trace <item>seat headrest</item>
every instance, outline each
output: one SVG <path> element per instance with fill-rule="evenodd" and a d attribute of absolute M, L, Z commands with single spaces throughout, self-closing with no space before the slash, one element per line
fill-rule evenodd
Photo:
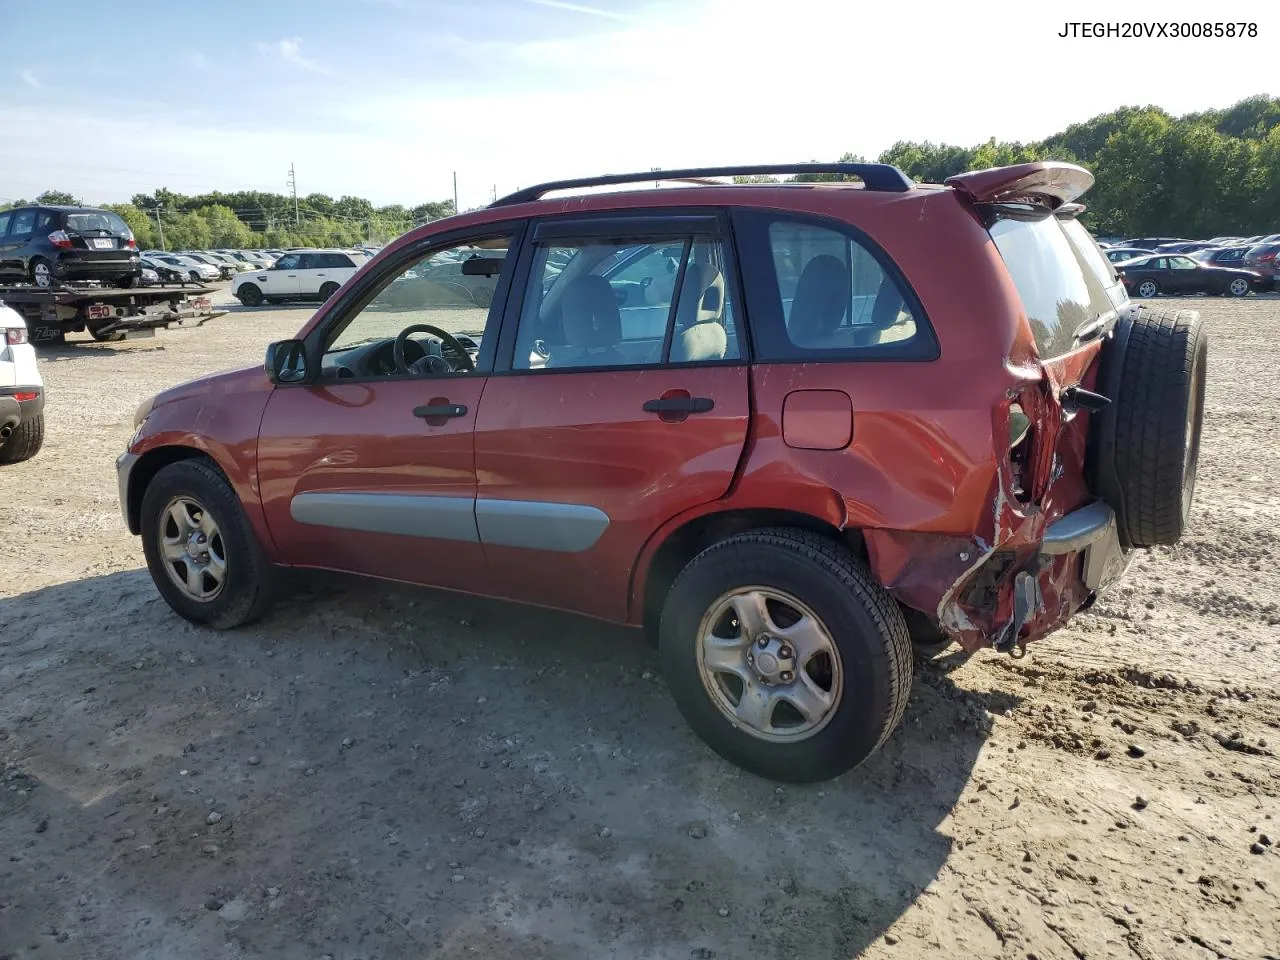
<path fill-rule="evenodd" d="M 714 264 L 701 262 L 688 265 L 686 271 L 676 319 L 677 328 L 682 329 L 698 323 L 721 320 L 723 313 L 725 282 L 723 275 Z"/>
<path fill-rule="evenodd" d="M 601 276 L 587 275 L 573 280 L 565 290 L 561 303 L 564 336 L 570 345 L 585 349 L 598 349 L 613 346 L 622 339 L 621 317 L 618 302 L 613 289 L 607 280 Z"/>
<path fill-rule="evenodd" d="M 802 272 L 797 284 L 790 311 L 788 326 L 792 341 L 799 343 L 831 334 L 838 328 L 848 308 L 851 285 L 850 269 L 839 259 L 830 255 L 819 255 L 812 258 Z"/>

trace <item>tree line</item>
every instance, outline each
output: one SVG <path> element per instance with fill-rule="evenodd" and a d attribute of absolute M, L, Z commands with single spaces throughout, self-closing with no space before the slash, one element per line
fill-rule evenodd
<path fill-rule="evenodd" d="M 94 204 L 119 214 L 131 228 L 141 249 L 162 247 L 172 250 L 280 248 L 296 246 L 347 247 L 364 243 L 382 244 L 421 224 L 453 214 L 453 200 L 427 202 L 411 207 L 395 204 L 377 207 L 364 198 L 346 196 L 336 199 L 320 192 L 297 198 L 296 210 L 293 197 L 259 191 L 219 192 L 190 196 L 161 188 L 150 194 L 135 194 L 128 203 Z M 85 201 L 66 191 L 48 190 L 35 197 L 35 203 L 75 205 Z M 19 200 L 11 206 L 23 206 L 29 201 Z"/>
<path fill-rule="evenodd" d="M 1097 235 L 1171 235 L 1198 238 L 1224 234 L 1247 235 L 1280 231 L 1280 99 L 1255 95 L 1226 108 L 1176 117 L 1157 107 L 1125 107 L 1103 114 L 1034 143 L 988 141 L 969 147 L 902 140 L 881 154 L 878 161 L 895 164 L 917 181 L 938 183 L 962 171 L 1043 159 L 1077 162 L 1093 171 L 1097 183 L 1086 196 L 1085 222 Z M 452 200 L 377 207 L 363 198 L 314 193 L 296 200 L 282 194 L 248 191 L 187 196 L 161 188 L 150 194 L 135 194 L 129 203 L 105 205 L 125 218 L 143 248 L 159 246 L 160 223 L 168 249 L 310 246 L 347 246 L 364 242 L 383 243 L 419 224 L 454 213 Z M 48 203 L 77 203 L 80 199 L 62 191 L 47 191 L 36 200 Z M 838 175 L 797 175 L 797 181 L 836 180 Z M 841 161 L 862 161 L 863 157 L 845 153 Z"/>
<path fill-rule="evenodd" d="M 878 157 L 879 162 L 895 164 L 916 181 L 938 183 L 960 172 L 1038 160 L 1057 160 L 1078 163 L 1093 172 L 1096 183 L 1083 200 L 1088 208 L 1083 221 L 1098 235 L 1130 236 L 1167 235 L 1203 238 L 1219 235 L 1250 235 L 1280 231 L 1280 99 L 1256 95 L 1227 108 L 1175 117 L 1157 107 L 1124 107 L 1072 126 L 1041 141 L 1028 143 L 988 141 L 971 147 L 900 140 Z M 840 175 L 797 175 L 796 181 L 832 181 Z M 864 161 L 862 156 L 849 153 L 841 161 Z"/>

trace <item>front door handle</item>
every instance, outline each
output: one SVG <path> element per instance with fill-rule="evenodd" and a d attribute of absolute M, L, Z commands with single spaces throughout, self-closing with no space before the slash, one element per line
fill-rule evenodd
<path fill-rule="evenodd" d="M 704 397 L 674 396 L 648 400 L 643 405 L 643 410 L 650 413 L 667 414 L 679 414 L 702 413 L 708 412 L 714 408 L 714 402 L 712 398 Z"/>
<path fill-rule="evenodd" d="M 416 407 L 413 412 L 416 417 L 429 419 L 436 418 L 454 418 L 466 415 L 468 411 L 467 405 L 444 403 L 440 403 Z"/>

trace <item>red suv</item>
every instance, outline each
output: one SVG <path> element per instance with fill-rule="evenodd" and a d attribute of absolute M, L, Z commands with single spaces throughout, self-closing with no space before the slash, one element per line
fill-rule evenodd
<path fill-rule="evenodd" d="M 269 345 L 265 367 L 218 374 L 161 393 L 138 409 L 136 434 L 118 462 L 121 504 L 161 594 L 182 617 L 217 628 L 237 627 L 264 613 L 277 567 L 323 568 L 542 605 L 646 629 L 656 637 L 669 688 L 694 731 L 724 756 L 767 777 L 799 781 L 832 777 L 867 758 L 894 730 L 908 699 L 914 654 L 951 642 L 1012 653 L 1062 625 L 1124 571 L 1133 550 L 1179 540 L 1194 492 L 1207 342 L 1197 314 L 1135 308 L 1077 217 L 1092 175 L 1070 164 L 1036 163 L 963 174 L 942 185 L 917 185 L 891 165 L 851 164 L 666 171 L 662 177 L 696 183 L 654 190 L 652 173 L 545 184 L 408 233 L 361 268 L 293 339 Z M 775 172 L 837 173 L 840 182 L 732 185 L 710 177 Z M 552 192 L 646 182 L 649 187 L 548 198 Z"/>

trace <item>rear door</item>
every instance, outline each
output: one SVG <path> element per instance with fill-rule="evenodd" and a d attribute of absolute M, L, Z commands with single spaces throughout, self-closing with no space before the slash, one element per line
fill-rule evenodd
<path fill-rule="evenodd" d="M 496 594 L 616 620 L 626 619 L 632 569 L 647 540 L 668 520 L 726 494 L 744 450 L 749 422 L 749 375 L 727 228 L 715 215 L 653 214 L 638 216 L 556 217 L 538 221 L 521 256 L 499 346 L 499 368 L 486 387 L 476 424 L 477 525 Z"/>

